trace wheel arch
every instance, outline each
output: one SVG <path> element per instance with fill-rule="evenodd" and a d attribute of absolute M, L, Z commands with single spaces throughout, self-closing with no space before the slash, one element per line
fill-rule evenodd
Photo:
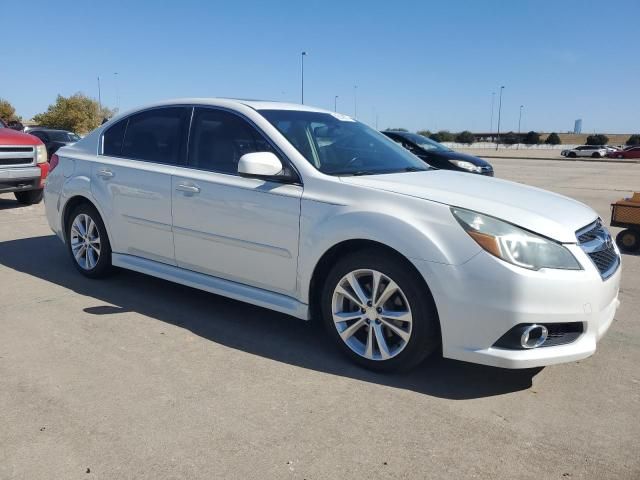
<path fill-rule="evenodd" d="M 66 244 L 67 226 L 71 212 L 78 206 L 82 204 L 88 204 L 97 210 L 106 229 L 110 241 L 112 238 L 107 220 L 104 214 L 91 196 L 83 193 L 76 193 L 68 198 L 64 203 L 61 209 L 61 225 L 63 233 L 63 239 Z"/>
<path fill-rule="evenodd" d="M 310 319 L 316 318 L 320 313 L 320 303 L 323 279 L 327 276 L 332 266 L 341 258 L 353 252 L 360 251 L 366 249 L 371 249 L 386 253 L 396 258 L 414 273 L 427 291 L 432 295 L 430 289 L 426 280 L 410 260 L 410 259 L 397 250 L 383 243 L 373 240 L 361 238 L 355 238 L 342 241 L 334 245 L 324 252 L 314 267 L 309 284 L 308 294 L 309 310 Z"/>

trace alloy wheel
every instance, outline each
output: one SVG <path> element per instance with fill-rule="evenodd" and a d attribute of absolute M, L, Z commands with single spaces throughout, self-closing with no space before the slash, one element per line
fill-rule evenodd
<path fill-rule="evenodd" d="M 402 289 L 388 276 L 378 271 L 369 269 L 360 269 L 351 272 L 344 276 L 335 287 L 332 298 L 332 314 L 334 324 L 342 340 L 354 352 L 364 358 L 378 361 L 391 359 L 403 351 L 411 338 L 413 321 L 410 305 Z"/>
<path fill-rule="evenodd" d="M 70 240 L 71 251 L 76 261 L 81 268 L 85 270 L 91 270 L 96 266 L 99 260 L 100 256 L 101 241 L 98 227 L 94 220 L 87 214 L 82 213 L 77 215 L 71 225 Z"/>

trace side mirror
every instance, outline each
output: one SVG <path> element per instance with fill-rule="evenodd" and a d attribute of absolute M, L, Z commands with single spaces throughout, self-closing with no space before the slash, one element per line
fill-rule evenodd
<path fill-rule="evenodd" d="M 249 177 L 265 179 L 273 179 L 282 175 L 283 171 L 283 166 L 279 158 L 271 152 L 255 152 L 245 154 L 239 159 L 238 168 L 238 175 L 245 177 Z"/>

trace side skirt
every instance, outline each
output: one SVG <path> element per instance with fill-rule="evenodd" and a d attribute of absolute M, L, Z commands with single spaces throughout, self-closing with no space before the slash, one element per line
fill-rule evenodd
<path fill-rule="evenodd" d="M 305 320 L 309 320 L 309 310 L 308 305 L 304 304 L 293 298 L 235 282 L 195 272 L 177 267 L 130 255 L 113 253 L 112 258 L 113 265 L 153 276 L 198 289 L 276 311 Z"/>

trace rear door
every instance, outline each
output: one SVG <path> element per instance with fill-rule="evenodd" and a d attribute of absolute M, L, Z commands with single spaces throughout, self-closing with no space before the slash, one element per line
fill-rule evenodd
<path fill-rule="evenodd" d="M 286 184 L 239 176 L 237 170 L 239 158 L 245 153 L 270 151 L 278 155 L 286 165 L 287 160 L 267 141 L 266 137 L 245 119 L 230 111 L 201 107 L 194 110 L 189 140 L 188 168 L 178 167 L 173 178 L 173 225 L 176 262 L 179 267 L 285 294 L 292 294 L 296 289 L 300 207 L 303 186 L 297 184 Z"/>
<path fill-rule="evenodd" d="M 102 153 L 92 168 L 92 193 L 108 218 L 113 252 L 133 255 L 169 264 L 175 264 L 173 242 L 171 209 L 172 193 L 171 179 L 175 166 L 185 162 L 186 148 L 186 135 L 191 112 L 189 107 L 173 106 L 147 110 L 128 117 L 108 129 L 103 136 Z"/>

